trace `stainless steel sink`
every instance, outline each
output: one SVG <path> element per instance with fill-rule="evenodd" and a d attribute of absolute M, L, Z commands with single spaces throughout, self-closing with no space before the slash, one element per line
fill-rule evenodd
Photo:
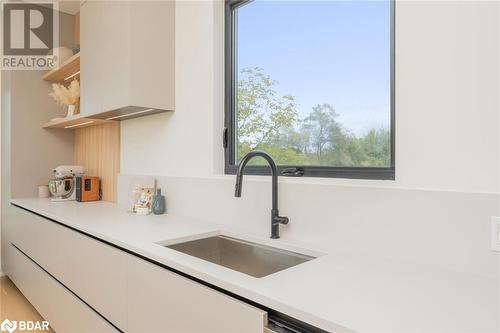
<path fill-rule="evenodd" d="M 199 258 L 255 277 L 263 277 L 276 272 L 295 266 L 313 259 L 314 257 L 293 252 L 242 240 L 222 235 L 210 237 L 164 246 Z"/>

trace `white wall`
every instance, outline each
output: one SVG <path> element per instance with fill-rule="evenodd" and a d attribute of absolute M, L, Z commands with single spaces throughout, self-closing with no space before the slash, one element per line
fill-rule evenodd
<path fill-rule="evenodd" d="M 412 263 L 436 266 L 477 275 L 492 277 L 497 277 L 497 254 L 490 251 L 489 218 L 498 212 L 498 195 L 489 194 L 420 190 L 392 189 L 378 187 L 314 185 L 301 182 L 280 183 L 280 214 L 290 217 L 290 224 L 281 228 L 282 240 L 320 251 L 328 252 L 337 249 L 362 252 Z M 270 234 L 271 188 L 269 179 L 253 181 L 244 180 L 242 198 L 234 198 L 234 179 L 225 177 L 167 177 L 157 176 L 158 184 L 167 195 L 168 214 L 185 216 L 196 220 L 225 225 L 241 233 L 267 238 Z M 121 175 L 119 179 L 120 194 L 118 202 L 127 203 L 127 192 L 137 181 L 133 175 Z"/>
<path fill-rule="evenodd" d="M 187 175 L 197 174 L 207 176 L 223 173 L 223 150 L 221 144 L 223 124 L 223 95 L 224 39 L 223 30 L 224 22 L 223 1 L 176 1 L 176 73 L 175 88 L 176 112 L 123 122 L 121 130 L 124 134 L 121 137 L 122 146 L 121 163 L 122 173 L 134 173 L 141 172 L 150 174 Z M 135 156 L 143 156 L 158 155 L 162 155 L 152 158 L 152 162 L 145 165 L 141 159 L 136 159 Z M 147 141 L 159 144 L 143 144 Z M 156 150 L 161 144 L 161 151 Z"/>
<path fill-rule="evenodd" d="M 65 164 L 73 164 L 73 133 L 69 131 L 58 131 L 43 129 L 42 125 L 60 112 L 60 108 L 48 95 L 51 90 L 51 83 L 42 80 L 43 71 L 20 70 L 18 71 L 2 71 L 1 76 L 2 81 L 1 90 L 1 186 L 1 218 L 2 244 L 4 248 L 9 245 L 8 239 L 7 220 L 9 216 L 10 198 L 15 197 L 37 197 L 37 185 L 46 184 L 52 176 L 51 170 L 58 165 Z M 73 42 L 74 30 L 74 16 L 60 12 L 59 18 L 60 34 L 60 45 L 71 46 Z"/>
<path fill-rule="evenodd" d="M 467 191 L 500 192 L 500 149 L 498 101 L 499 78 L 497 74 L 499 57 L 498 38 L 500 29 L 498 21 L 498 2 L 476 1 L 406 1 L 397 3 L 396 36 L 396 182 L 379 182 L 383 187 L 394 184 L 399 187 Z M 177 175 L 210 175 L 222 172 L 221 132 L 223 124 L 222 47 L 223 38 L 222 3 L 214 5 L 208 1 L 179 1 L 176 6 L 176 113 L 141 119 L 122 123 L 122 172 Z M 149 156 L 153 162 L 145 164 L 139 156 Z M 162 153 L 158 155 L 158 146 L 150 142 L 160 143 Z"/>
<path fill-rule="evenodd" d="M 398 183 L 408 187 L 423 188 L 437 188 L 468 191 L 500 192 L 500 184 L 499 93 L 498 60 L 500 56 L 498 39 L 500 32 L 498 13 L 495 9 L 499 3 L 495 1 L 425 1 L 421 2 L 400 2 L 397 7 L 396 46 L 397 100 L 396 104 L 397 124 L 397 165 Z"/>
<path fill-rule="evenodd" d="M 198 174 L 207 176 L 213 174 L 214 154 L 214 138 L 221 139 L 223 107 L 215 108 L 214 101 L 222 96 L 222 86 L 215 87 L 216 76 L 223 73 L 215 73 L 214 64 L 214 5 L 209 1 L 178 1 L 176 5 L 176 40 L 175 47 L 176 71 L 175 88 L 176 112 L 123 122 L 121 129 L 122 133 L 121 169 L 123 173 L 137 172 L 180 175 Z M 145 164 L 142 158 L 137 159 L 136 156 L 150 156 L 151 163 Z M 216 109 L 221 112 L 221 116 L 214 115 Z M 221 121 L 216 124 L 213 120 L 217 118 Z M 219 39 L 223 38 L 221 28 Z M 222 152 L 222 148 L 217 149 Z"/>
<path fill-rule="evenodd" d="M 283 233 L 285 239 L 330 248 L 335 246 L 418 262 L 424 262 L 452 269 L 490 276 L 498 276 L 498 255 L 489 251 L 489 216 L 500 213 L 500 123 L 499 112 L 500 34 L 498 2 L 474 1 L 406 1 L 396 3 L 396 181 L 367 181 L 311 179 L 281 179 L 281 213 L 291 216 L 291 224 Z M 143 174 L 173 176 L 161 178 L 167 193 L 171 212 L 201 219 L 212 219 L 263 235 L 268 233 L 268 216 L 270 203 L 268 179 L 246 177 L 242 199 L 232 199 L 232 177 L 222 175 L 222 158 L 221 135 L 223 125 L 222 44 L 222 4 L 205 1 L 178 1 L 176 5 L 176 111 L 171 114 L 148 117 L 122 123 L 121 169 L 123 174 Z"/>

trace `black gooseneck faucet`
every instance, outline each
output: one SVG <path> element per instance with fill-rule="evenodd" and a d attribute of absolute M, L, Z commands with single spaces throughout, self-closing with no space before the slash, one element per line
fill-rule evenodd
<path fill-rule="evenodd" d="M 242 184 L 243 178 L 243 173 L 246 166 L 249 161 L 253 158 L 258 156 L 262 157 L 267 161 L 270 166 L 272 174 L 272 199 L 271 222 L 271 238 L 276 239 L 280 238 L 279 233 L 279 224 L 288 224 L 289 221 L 288 217 L 279 216 L 278 203 L 278 174 L 276 165 L 274 161 L 271 156 L 267 153 L 263 151 L 256 150 L 250 152 L 243 157 L 239 164 L 236 177 L 235 192 L 235 197 L 241 197 Z"/>

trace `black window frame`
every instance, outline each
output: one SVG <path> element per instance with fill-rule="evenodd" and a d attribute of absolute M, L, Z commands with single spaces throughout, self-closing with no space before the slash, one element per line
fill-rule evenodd
<path fill-rule="evenodd" d="M 236 147 L 237 143 L 236 130 L 236 112 L 237 60 L 236 56 L 237 46 L 237 36 L 236 32 L 237 22 L 236 10 L 253 0 L 225 0 L 225 109 L 225 126 L 223 136 L 223 140 L 225 164 L 225 174 L 236 174 L 238 166 L 236 162 Z M 281 174 L 284 169 L 293 168 L 300 169 L 305 177 L 341 178 L 383 180 L 395 180 L 395 174 L 395 53 L 395 0 L 390 0 L 390 6 L 390 100 L 390 121 L 391 165 L 387 167 L 345 167 L 323 166 L 291 165 L 278 165 L 278 170 Z M 270 175 L 270 170 L 268 166 L 246 166 L 245 173 L 253 175 Z"/>

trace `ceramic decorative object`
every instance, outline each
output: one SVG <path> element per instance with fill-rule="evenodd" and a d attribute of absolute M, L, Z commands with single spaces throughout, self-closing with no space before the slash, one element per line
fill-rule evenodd
<path fill-rule="evenodd" d="M 156 215 L 160 215 L 165 213 L 166 209 L 166 202 L 165 198 L 161 193 L 161 189 L 157 189 L 157 190 L 153 197 L 153 202 L 152 209 L 154 214 Z"/>
<path fill-rule="evenodd" d="M 48 94 L 59 104 L 66 108 L 67 112 L 66 117 L 70 117 L 74 115 L 79 113 L 79 106 L 78 108 L 80 97 L 80 85 L 78 80 L 74 79 L 67 87 L 63 84 L 57 83 L 52 84 L 53 93 Z"/>
<path fill-rule="evenodd" d="M 67 105 L 67 112 L 66 117 L 70 117 L 76 114 L 76 105 Z"/>
<path fill-rule="evenodd" d="M 72 50 L 73 54 L 76 54 L 80 52 L 80 44 L 75 44 L 72 46 Z"/>

